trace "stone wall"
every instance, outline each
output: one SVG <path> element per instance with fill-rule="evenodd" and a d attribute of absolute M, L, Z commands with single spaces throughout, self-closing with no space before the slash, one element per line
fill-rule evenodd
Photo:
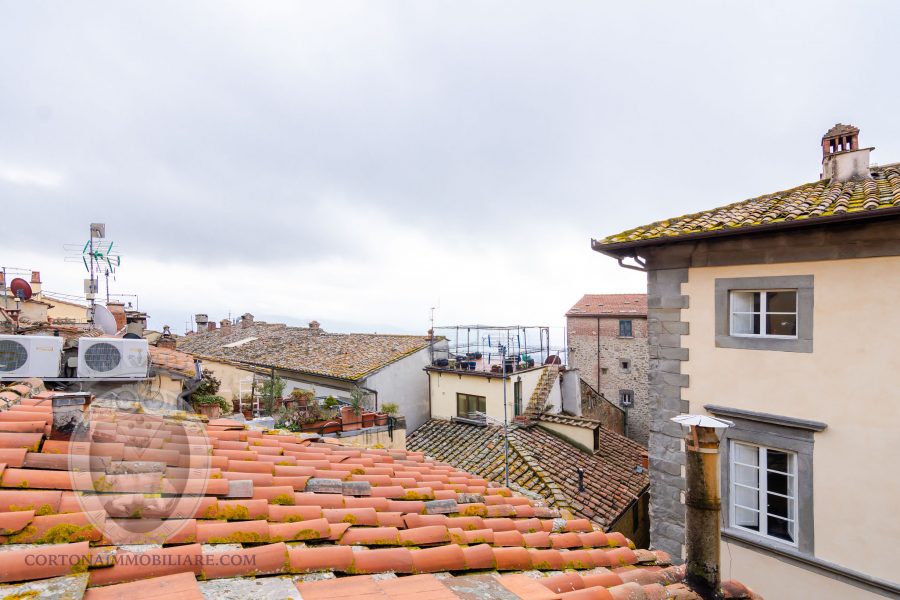
<path fill-rule="evenodd" d="M 648 347 L 648 321 L 641 317 L 631 315 L 625 318 L 633 321 L 633 338 L 619 337 L 619 316 L 598 317 L 588 316 L 567 318 L 569 357 L 570 364 L 581 371 L 582 378 L 614 404 L 620 405 L 620 390 L 629 390 L 633 392 L 634 401 L 632 407 L 623 407 L 626 413 L 625 435 L 644 445 L 648 443 L 651 417 L 648 384 L 650 361 Z M 630 361 L 630 368 L 623 369 L 621 363 L 622 359 Z"/>
<path fill-rule="evenodd" d="M 604 427 L 621 435 L 625 435 L 625 414 L 624 410 L 612 403 L 598 392 L 585 381 L 581 380 L 580 384 L 581 392 L 581 416 L 601 421 Z"/>
<path fill-rule="evenodd" d="M 679 414 L 688 412 L 688 402 L 682 399 L 682 389 L 688 386 L 688 376 L 681 373 L 681 362 L 688 360 L 688 351 L 681 345 L 681 336 L 688 333 L 688 323 L 681 321 L 682 309 L 688 307 L 689 298 L 681 294 L 681 284 L 687 281 L 689 269 L 666 269 L 648 272 L 648 298 L 650 375 L 649 384 L 649 406 L 654 417 L 650 427 L 649 445 L 650 467 L 650 535 L 652 548 L 665 550 L 674 557 L 684 557 L 685 521 L 684 493 L 686 488 L 683 472 L 685 464 L 682 427 L 669 419 Z"/>

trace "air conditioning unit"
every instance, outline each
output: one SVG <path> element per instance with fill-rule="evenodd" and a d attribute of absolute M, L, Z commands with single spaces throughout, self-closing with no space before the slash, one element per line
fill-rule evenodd
<path fill-rule="evenodd" d="M 60 374 L 64 339 L 60 337 L 42 336 L 0 335 L 0 379 L 11 379 L 32 377 L 43 378 L 58 378 Z"/>
<path fill-rule="evenodd" d="M 104 379 L 119 378 L 147 378 L 149 357 L 148 342 L 142 339 L 108 338 L 101 337 L 93 338 L 83 338 L 79 339 L 77 376 L 81 378 L 100 378 Z"/>

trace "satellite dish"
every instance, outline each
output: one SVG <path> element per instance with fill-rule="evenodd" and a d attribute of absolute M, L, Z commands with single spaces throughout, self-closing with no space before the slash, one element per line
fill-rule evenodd
<path fill-rule="evenodd" d="M 135 333 L 131 332 L 124 334 L 124 339 L 141 339 L 143 338 L 139 335 Z"/>
<path fill-rule="evenodd" d="M 93 318 L 95 326 L 108 335 L 114 335 L 117 333 L 118 329 L 115 318 L 108 308 L 99 304 L 95 304 Z"/>
<path fill-rule="evenodd" d="M 16 278 L 11 281 L 9 288 L 12 294 L 15 297 L 21 298 L 23 300 L 28 300 L 32 298 L 33 290 L 28 282 L 21 278 Z"/>

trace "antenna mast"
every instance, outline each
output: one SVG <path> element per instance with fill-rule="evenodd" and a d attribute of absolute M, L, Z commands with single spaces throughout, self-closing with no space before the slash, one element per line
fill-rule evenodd
<path fill-rule="evenodd" d="M 68 262 L 81 262 L 89 274 L 89 278 L 84 281 L 85 298 L 90 302 L 89 322 L 93 324 L 96 295 L 99 291 L 98 277 L 100 273 L 104 273 L 106 280 L 106 300 L 108 304 L 110 298 L 109 287 L 109 277 L 121 263 L 121 257 L 119 253 L 113 250 L 114 243 L 105 239 L 105 223 L 91 223 L 89 239 L 83 246 L 70 244 L 65 245 L 65 250 L 71 254 L 64 259 Z"/>

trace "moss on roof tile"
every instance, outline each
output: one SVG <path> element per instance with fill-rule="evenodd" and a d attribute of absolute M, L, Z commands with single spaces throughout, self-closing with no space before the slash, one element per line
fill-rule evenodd
<path fill-rule="evenodd" d="M 839 182 L 824 180 L 808 183 L 786 190 L 752 198 L 713 209 L 659 221 L 606 237 L 596 242 L 597 246 L 612 246 L 640 241 L 660 240 L 730 230 L 749 229 L 764 225 L 789 224 L 795 220 L 815 219 L 858 212 L 900 208 L 900 163 L 871 168 L 871 178 Z"/>

